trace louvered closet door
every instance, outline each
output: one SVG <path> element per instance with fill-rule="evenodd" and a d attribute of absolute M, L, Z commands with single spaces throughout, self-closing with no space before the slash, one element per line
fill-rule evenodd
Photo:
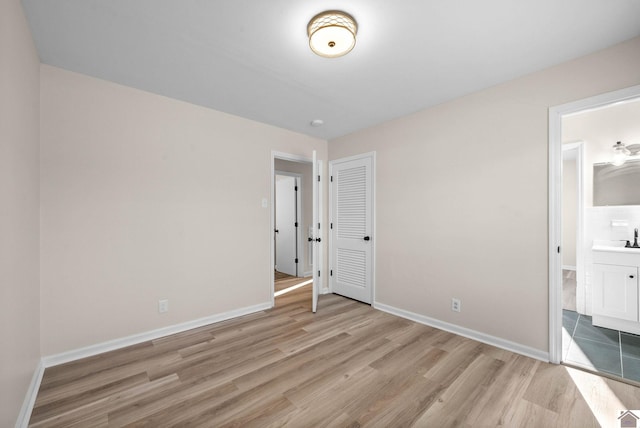
<path fill-rule="evenodd" d="M 368 156 L 354 160 L 340 161 L 334 161 L 331 172 L 332 178 L 332 221 L 331 279 L 333 292 L 367 303 L 372 303 L 372 158 Z"/>

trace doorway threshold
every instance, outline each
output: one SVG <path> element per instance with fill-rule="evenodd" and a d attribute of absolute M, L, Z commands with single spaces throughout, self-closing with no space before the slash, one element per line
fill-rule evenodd
<path fill-rule="evenodd" d="M 295 290 L 304 286 L 312 283 L 314 279 L 310 279 L 302 282 L 289 287 L 281 290 L 274 293 L 274 297 L 278 297 L 279 296 Z"/>

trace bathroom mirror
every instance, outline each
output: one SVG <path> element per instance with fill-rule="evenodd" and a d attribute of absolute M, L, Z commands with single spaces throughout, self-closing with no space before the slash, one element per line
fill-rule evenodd
<path fill-rule="evenodd" d="M 620 166 L 616 166 L 609 163 L 600 163 L 594 164 L 593 177 L 593 206 L 640 205 L 640 160 L 630 160 Z"/>

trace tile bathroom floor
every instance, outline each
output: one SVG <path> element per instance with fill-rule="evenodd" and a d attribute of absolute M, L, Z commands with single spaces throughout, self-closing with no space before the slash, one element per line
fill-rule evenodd
<path fill-rule="evenodd" d="M 583 315 L 571 310 L 563 309 L 563 356 L 566 363 L 591 370 L 614 375 L 633 381 L 640 382 L 640 336 L 615 330 L 594 326 L 590 316 Z"/>

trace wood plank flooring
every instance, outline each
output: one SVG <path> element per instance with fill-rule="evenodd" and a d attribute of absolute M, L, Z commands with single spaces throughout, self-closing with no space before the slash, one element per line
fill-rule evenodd
<path fill-rule="evenodd" d="M 46 369 L 29 426 L 33 427 L 361 427 L 491 427 L 583 427 L 614 426 L 618 410 L 640 408 L 640 388 L 562 366 L 551 365 L 374 310 L 369 306 L 335 295 L 320 296 L 318 313 L 311 314 L 303 287 L 273 309 L 211 325 L 74 362 Z"/>
<path fill-rule="evenodd" d="M 312 277 L 297 277 L 289 275 L 276 271 L 275 270 L 274 291 L 277 292 L 308 280 Z"/>

